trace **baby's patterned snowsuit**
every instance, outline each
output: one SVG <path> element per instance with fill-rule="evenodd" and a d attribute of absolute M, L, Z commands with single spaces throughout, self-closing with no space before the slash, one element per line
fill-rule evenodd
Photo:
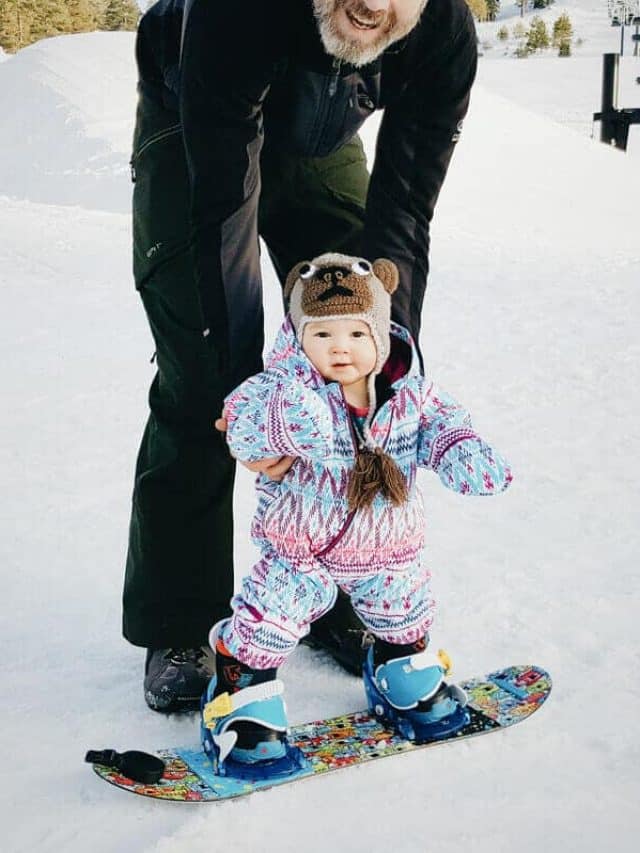
<path fill-rule="evenodd" d="M 371 632 L 390 643 L 408 644 L 424 636 L 431 624 L 434 606 L 429 587 L 430 574 L 420 560 L 424 542 L 423 499 L 415 483 L 418 466 L 435 470 L 446 487 L 465 495 L 492 495 L 505 489 L 512 480 L 507 462 L 473 431 L 469 413 L 420 374 L 417 353 L 407 330 L 392 323 L 390 360 L 403 365 L 398 376 L 378 397 L 379 405 L 371 424 L 373 438 L 397 463 L 408 482 L 408 503 L 395 507 L 379 493 L 369 508 L 350 513 L 346 496 L 348 479 L 357 451 L 356 435 L 340 383 L 326 381 L 304 355 L 288 317 L 282 326 L 264 372 L 245 380 L 226 400 L 227 439 L 233 455 L 244 462 L 288 455 L 297 459 L 279 484 L 260 474 L 257 481 L 258 503 L 251 534 L 262 554 L 232 601 L 233 615 L 221 628 L 220 638 L 231 655 L 256 670 L 280 666 L 314 622 L 334 605 L 338 586 L 349 595 L 356 613 Z"/>

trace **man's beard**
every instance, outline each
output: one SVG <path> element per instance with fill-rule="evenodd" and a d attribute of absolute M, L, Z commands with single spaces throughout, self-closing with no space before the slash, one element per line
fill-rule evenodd
<path fill-rule="evenodd" d="M 325 51 L 343 62 L 359 67 L 369 64 L 379 57 L 389 46 L 406 36 L 416 25 L 428 0 L 422 0 L 414 16 L 400 25 L 393 10 L 373 12 L 362 0 L 313 0 L 314 12 Z M 335 21 L 335 15 L 341 8 L 347 10 L 365 22 L 380 23 L 376 39 L 368 44 L 362 44 L 356 39 L 350 39 L 340 31 Z"/>

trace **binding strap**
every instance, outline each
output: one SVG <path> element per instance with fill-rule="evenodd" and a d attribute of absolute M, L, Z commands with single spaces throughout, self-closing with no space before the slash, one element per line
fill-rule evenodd
<path fill-rule="evenodd" d="M 228 716 L 241 708 L 253 703 L 283 695 L 284 687 L 282 680 L 277 679 L 272 681 L 262 683 L 245 688 L 233 694 L 226 692 L 219 695 L 206 704 L 203 709 L 203 723 L 208 728 L 214 728 L 218 719 Z"/>

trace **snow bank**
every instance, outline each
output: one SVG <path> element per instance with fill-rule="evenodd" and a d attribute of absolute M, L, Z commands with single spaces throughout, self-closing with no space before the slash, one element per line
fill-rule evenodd
<path fill-rule="evenodd" d="M 48 38 L 10 56 L 0 66 L 0 91 L 2 95 L 2 121 L 0 125 L 0 192 L 14 198 L 46 203 L 72 205 L 110 211 L 128 211 L 130 193 L 128 159 L 136 95 L 133 53 L 134 33 L 96 33 Z"/>

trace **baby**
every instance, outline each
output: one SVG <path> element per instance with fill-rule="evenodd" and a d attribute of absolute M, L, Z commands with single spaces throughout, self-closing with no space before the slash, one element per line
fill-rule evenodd
<path fill-rule="evenodd" d="M 286 740 L 287 720 L 277 670 L 316 620 L 333 607 L 339 587 L 350 597 L 354 609 L 374 639 L 364 666 L 365 687 L 371 710 L 411 739 L 439 738 L 467 724 L 464 691 L 443 681 L 449 667 L 445 654 L 426 651 L 434 607 L 427 571 L 420 559 L 424 543 L 423 500 L 415 484 L 418 466 L 434 470 L 446 487 L 465 495 L 494 495 L 512 482 L 506 461 L 475 433 L 468 412 L 424 377 L 410 333 L 390 320 L 391 296 L 398 284 L 398 270 L 390 260 L 369 261 L 337 254 L 326 254 L 293 268 L 284 287 L 290 308 L 264 372 L 245 381 L 226 399 L 227 439 L 233 455 L 245 462 L 290 455 L 297 459 L 279 484 L 262 475 L 257 478 L 258 506 L 251 533 L 262 554 L 232 601 L 232 617 L 213 627 L 209 641 L 216 652 L 216 672 L 203 699 L 203 745 L 219 774 L 241 772 L 239 765 L 269 764 L 274 773 L 293 772 L 296 754 Z"/>

